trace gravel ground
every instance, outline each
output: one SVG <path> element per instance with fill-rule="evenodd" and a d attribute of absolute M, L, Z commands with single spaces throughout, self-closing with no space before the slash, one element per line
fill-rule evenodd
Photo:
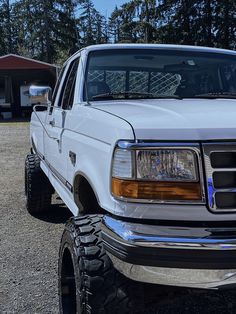
<path fill-rule="evenodd" d="M 57 280 L 57 262 L 60 238 L 65 222 L 71 214 L 59 201 L 55 200 L 50 215 L 35 217 L 29 215 L 25 209 L 24 188 L 24 162 L 25 156 L 29 150 L 29 128 L 27 123 L 0 124 L 0 184 L 1 188 L 0 193 L 1 204 L 0 211 L 0 314 L 6 313 L 29 314 L 44 313 L 58 313 Z M 165 291 L 157 298 L 162 302 L 148 307 L 145 314 L 159 314 L 220 313 L 236 313 L 236 293 L 227 291 L 223 292 L 198 292 L 194 291 L 190 293 L 182 288 L 166 297 Z"/>
<path fill-rule="evenodd" d="M 58 313 L 57 282 L 57 261 L 60 238 L 65 223 L 70 213 L 59 205 L 54 205 L 52 209 L 53 213 L 40 219 L 30 216 L 25 209 L 24 186 L 24 160 L 26 155 L 29 151 L 29 128 L 27 123 L 10 123 L 8 124 L 0 124 L 0 175 L 0 197 L 1 201 L 0 210 L 0 279 L 0 313 Z"/>

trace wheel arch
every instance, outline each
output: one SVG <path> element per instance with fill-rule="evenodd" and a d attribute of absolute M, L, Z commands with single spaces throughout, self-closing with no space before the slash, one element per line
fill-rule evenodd
<path fill-rule="evenodd" d="M 100 204 L 99 197 L 94 186 L 92 182 L 88 176 L 82 172 L 78 170 L 75 174 L 73 182 L 73 194 L 74 200 L 76 204 L 79 209 L 79 212 L 84 214 L 95 213 L 102 213 L 105 211 L 101 208 Z"/>

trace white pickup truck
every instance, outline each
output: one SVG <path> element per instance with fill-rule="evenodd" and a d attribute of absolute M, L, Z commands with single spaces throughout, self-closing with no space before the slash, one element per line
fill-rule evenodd
<path fill-rule="evenodd" d="M 31 120 L 30 134 L 32 146 L 31 154 L 27 156 L 25 167 L 25 182 L 28 212 L 37 214 L 50 208 L 51 197 L 55 190 L 74 215 L 67 224 L 62 237 L 59 260 L 59 292 L 61 313 L 134 313 L 140 311 L 145 283 L 206 289 L 231 287 L 236 284 L 236 52 L 226 50 L 185 46 L 163 45 L 124 44 L 91 46 L 80 50 L 65 63 L 51 99 L 47 88 L 31 87 L 31 93 L 41 105 L 36 105 Z"/>

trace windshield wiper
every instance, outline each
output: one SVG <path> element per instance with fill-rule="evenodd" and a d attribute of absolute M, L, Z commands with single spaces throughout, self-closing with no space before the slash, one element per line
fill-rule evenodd
<path fill-rule="evenodd" d="M 156 95 L 151 93 L 139 92 L 125 91 L 127 92 L 119 92 L 111 93 L 113 92 L 108 93 L 100 94 L 93 96 L 93 100 L 97 100 L 102 98 L 109 99 L 112 97 L 117 96 L 117 97 L 122 96 L 123 96 L 126 98 L 128 98 L 130 96 L 137 96 L 138 98 L 142 98 L 161 99 L 181 99 L 181 97 L 176 95 Z M 122 97 L 121 99 L 123 99 Z"/>
<path fill-rule="evenodd" d="M 192 97 L 190 98 L 203 98 L 210 99 L 223 98 L 232 99 L 236 99 L 236 93 L 226 92 L 214 92 L 210 93 L 207 93 L 195 95 Z"/>
<path fill-rule="evenodd" d="M 127 91 L 123 92 L 112 92 L 108 93 L 100 94 L 93 96 L 93 100 L 99 99 L 102 98 L 109 98 L 115 96 L 122 96 L 126 97 L 131 96 L 136 96 L 143 97 L 152 98 L 155 96 L 151 93 L 146 93 L 136 92 Z"/>

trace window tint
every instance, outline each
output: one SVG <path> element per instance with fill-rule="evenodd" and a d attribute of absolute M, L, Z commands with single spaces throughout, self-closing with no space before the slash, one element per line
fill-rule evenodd
<path fill-rule="evenodd" d="M 52 104 L 50 105 L 54 106 L 55 101 L 58 90 L 62 79 L 63 75 L 65 71 L 65 65 L 60 72 L 59 77 L 58 76 L 57 82 L 54 89 L 52 97 Z"/>
<path fill-rule="evenodd" d="M 63 95 L 60 102 L 62 108 L 65 109 L 71 109 L 73 105 L 74 95 L 76 79 L 77 72 L 79 61 L 79 59 L 75 59 L 71 64 L 69 70 L 68 68 L 67 76 L 64 83 L 62 91 L 62 95 Z"/>

